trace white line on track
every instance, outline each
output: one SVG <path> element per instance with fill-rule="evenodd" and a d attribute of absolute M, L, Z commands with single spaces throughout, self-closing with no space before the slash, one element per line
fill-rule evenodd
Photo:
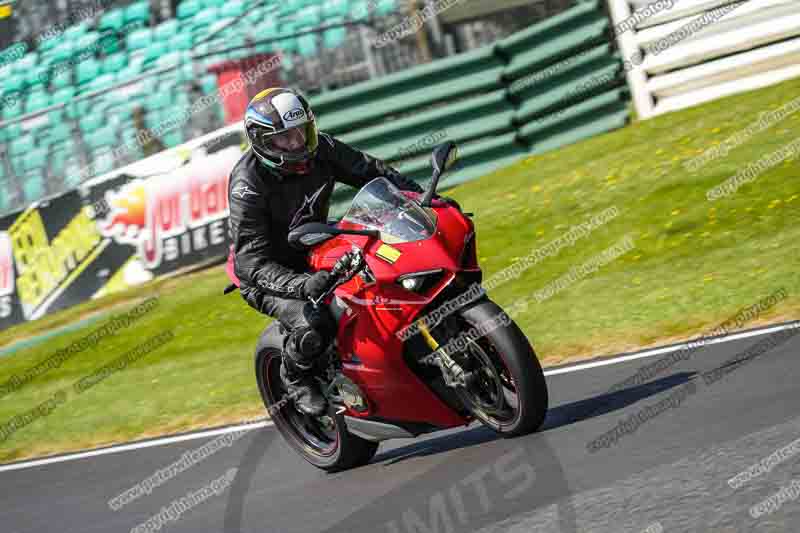
<path fill-rule="evenodd" d="M 266 420 L 251 423 L 169 437 L 158 438 L 145 441 L 82 452 L 0 466 L 0 473 L 75 460 L 154 447 L 207 438 L 229 433 L 275 426 L 272 421 Z M 686 343 L 667 347 L 651 349 L 636 353 L 622 356 L 608 358 L 588 363 L 581 363 L 544 371 L 545 376 L 551 376 L 587 370 L 599 367 L 607 366 L 679 351 L 685 348 L 689 345 Z M 800 327 L 800 322 L 786 324 L 734 334 L 723 337 L 708 340 L 704 346 L 735 341 L 773 333 L 789 329 Z"/>

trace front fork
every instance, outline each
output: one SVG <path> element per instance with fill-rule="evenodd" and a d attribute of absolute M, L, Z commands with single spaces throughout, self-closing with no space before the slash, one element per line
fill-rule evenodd
<path fill-rule="evenodd" d="M 438 342 L 424 323 L 420 323 L 419 329 L 421 334 L 429 347 L 432 351 L 432 353 L 420 359 L 420 363 L 429 365 L 438 366 L 442 372 L 445 384 L 449 387 L 453 388 L 460 387 L 466 387 L 472 378 L 472 373 L 465 371 L 461 365 L 456 362 Z"/>

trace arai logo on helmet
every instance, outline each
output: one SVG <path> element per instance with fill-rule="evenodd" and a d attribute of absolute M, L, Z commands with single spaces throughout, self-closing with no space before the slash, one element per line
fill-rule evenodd
<path fill-rule="evenodd" d="M 286 112 L 283 116 L 284 121 L 295 121 L 300 119 L 304 117 L 305 113 L 304 109 L 300 108 L 296 108 Z"/>

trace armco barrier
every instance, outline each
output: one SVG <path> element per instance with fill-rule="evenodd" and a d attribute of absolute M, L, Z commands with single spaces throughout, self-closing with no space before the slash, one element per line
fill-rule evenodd
<path fill-rule="evenodd" d="M 609 21 L 598 0 L 590 0 L 493 45 L 312 98 L 321 129 L 400 168 L 405 174 L 423 182 L 430 174 L 428 155 L 433 145 L 449 139 L 459 143 L 461 156 L 458 168 L 443 179 L 443 188 L 476 178 L 532 152 L 548 150 L 622 126 L 628 118 L 627 93 L 621 85 L 621 62 L 609 44 Z M 0 218 L 0 328 L 24 321 L 226 255 L 228 247 L 227 175 L 242 153 L 241 124 L 237 124 L 97 178 L 68 193 L 43 200 L 23 211 Z M 352 189 L 334 193 L 335 213 L 348 203 Z"/>

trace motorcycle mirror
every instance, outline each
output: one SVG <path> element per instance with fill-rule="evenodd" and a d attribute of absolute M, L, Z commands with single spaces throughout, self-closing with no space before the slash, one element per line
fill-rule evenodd
<path fill-rule="evenodd" d="M 457 146 L 453 141 L 448 141 L 436 147 L 433 151 L 431 158 L 431 162 L 433 169 L 433 174 L 431 184 L 422 201 L 421 206 L 426 207 L 430 207 L 433 196 L 435 194 L 439 179 L 446 170 L 452 167 L 457 160 L 458 156 L 458 151 Z"/>
<path fill-rule="evenodd" d="M 339 235 L 349 234 L 352 235 L 363 235 L 375 237 L 380 237 L 380 232 L 373 230 L 349 230 L 338 228 L 322 223 L 306 223 L 289 232 L 288 241 L 291 246 L 297 249 L 304 250 L 318 245 Z"/>

